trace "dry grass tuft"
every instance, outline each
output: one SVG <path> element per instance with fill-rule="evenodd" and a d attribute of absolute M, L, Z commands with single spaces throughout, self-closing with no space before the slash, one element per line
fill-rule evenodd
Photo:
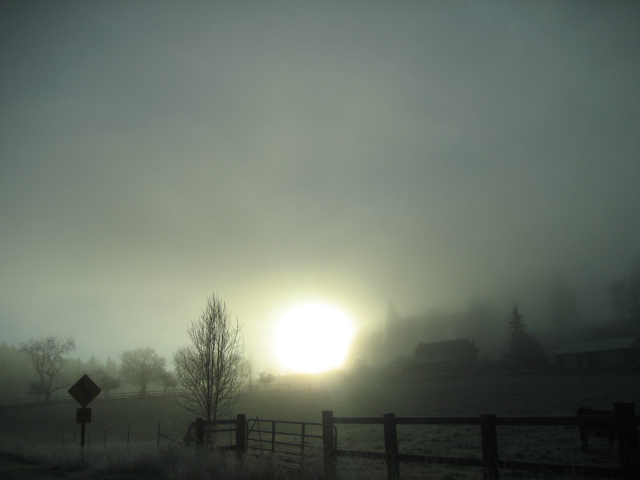
<path fill-rule="evenodd" d="M 83 465 L 83 460 L 79 448 L 74 448 L 70 445 L 64 445 L 53 443 L 36 443 L 31 440 L 13 434 L 2 433 L 0 436 L 0 452 L 10 455 L 13 458 L 26 463 L 39 464 L 45 464 L 52 469 L 68 472 L 81 470 Z"/>
<path fill-rule="evenodd" d="M 128 445 L 124 443 L 103 448 L 87 448 L 83 455 L 78 445 L 59 445 L 48 443 L 37 443 L 32 440 L 9 434 L 1 434 L 0 439 L 0 451 L 18 461 L 41 466 L 51 472 L 75 473 L 85 479 L 120 478 L 124 475 L 128 478 L 156 478 L 166 480 L 209 480 L 213 479 L 244 480 L 266 480 L 321 479 L 324 475 L 309 475 L 285 468 L 270 458 L 257 458 L 246 456 L 240 461 L 233 453 L 224 454 L 210 451 L 198 451 L 178 445 L 169 445 L 159 448 L 154 444 Z"/>

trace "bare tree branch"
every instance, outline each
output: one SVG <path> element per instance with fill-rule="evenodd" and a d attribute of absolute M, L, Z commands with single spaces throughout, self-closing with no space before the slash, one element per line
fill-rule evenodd
<path fill-rule="evenodd" d="M 153 348 L 147 347 L 123 352 L 121 356 L 121 366 L 119 372 L 122 378 L 127 382 L 140 385 L 140 396 L 145 397 L 148 383 L 156 380 L 160 380 L 165 373 L 165 359 L 157 354 Z"/>
<path fill-rule="evenodd" d="M 241 327 L 237 319 L 232 321 L 225 304 L 214 294 L 207 302 L 198 321 L 193 321 L 186 331 L 192 344 L 175 352 L 176 374 L 183 388 L 177 394 L 178 404 L 187 410 L 208 420 L 214 419 L 227 413 L 239 397 L 239 389 L 247 375 L 243 368 L 244 343 L 241 333 Z"/>
<path fill-rule="evenodd" d="M 45 397 L 45 401 L 49 400 L 53 392 L 70 385 L 70 380 L 58 374 L 64 365 L 64 355 L 75 349 L 76 345 L 73 338 L 62 339 L 54 336 L 50 336 L 37 339 L 32 339 L 27 342 L 21 343 L 20 351 L 27 354 L 36 372 L 40 379 L 40 385 L 39 390 Z"/>

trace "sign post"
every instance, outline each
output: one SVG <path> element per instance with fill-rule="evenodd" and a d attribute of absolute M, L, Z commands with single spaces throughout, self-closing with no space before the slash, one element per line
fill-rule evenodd
<path fill-rule="evenodd" d="M 81 406 L 83 408 L 78 408 L 76 412 L 76 423 L 81 423 L 81 447 L 84 448 L 85 440 L 85 427 L 86 423 L 91 423 L 91 409 L 85 407 L 101 392 L 101 388 L 92 381 L 89 376 L 84 374 L 68 391 Z"/>

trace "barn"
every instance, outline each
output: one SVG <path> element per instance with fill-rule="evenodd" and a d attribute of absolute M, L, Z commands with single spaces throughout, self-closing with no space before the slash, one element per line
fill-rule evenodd
<path fill-rule="evenodd" d="M 610 339 L 576 342 L 562 345 L 556 352 L 557 367 L 562 370 L 591 370 L 625 368 L 632 368 L 640 366 L 640 343 L 636 337 L 626 337 Z"/>

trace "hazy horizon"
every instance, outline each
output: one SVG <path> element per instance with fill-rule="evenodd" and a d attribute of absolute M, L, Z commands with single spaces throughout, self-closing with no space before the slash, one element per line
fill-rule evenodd
<path fill-rule="evenodd" d="M 0 258 L 0 341 L 15 344 L 49 334 L 75 337 L 78 347 L 72 356 L 118 359 L 123 350 L 151 346 L 171 363 L 173 351 L 187 343 L 186 327 L 198 317 L 207 297 L 216 292 L 243 326 L 248 354 L 258 369 L 280 369 L 271 342 L 276 323 L 288 309 L 304 301 L 320 301 L 341 309 L 361 328 L 382 326 L 390 302 L 406 317 L 431 311 L 462 313 L 473 299 L 490 302 L 506 318 L 517 303 L 533 331 L 543 326 L 550 279 L 560 276 L 576 298 L 581 323 L 612 320 L 606 289 L 611 281 L 625 277 L 640 252 L 640 7 L 637 2 L 330 2 L 305 0 L 239 2 L 6 2 L 0 7 L 1 39 L 0 217 L 2 226 Z"/>

